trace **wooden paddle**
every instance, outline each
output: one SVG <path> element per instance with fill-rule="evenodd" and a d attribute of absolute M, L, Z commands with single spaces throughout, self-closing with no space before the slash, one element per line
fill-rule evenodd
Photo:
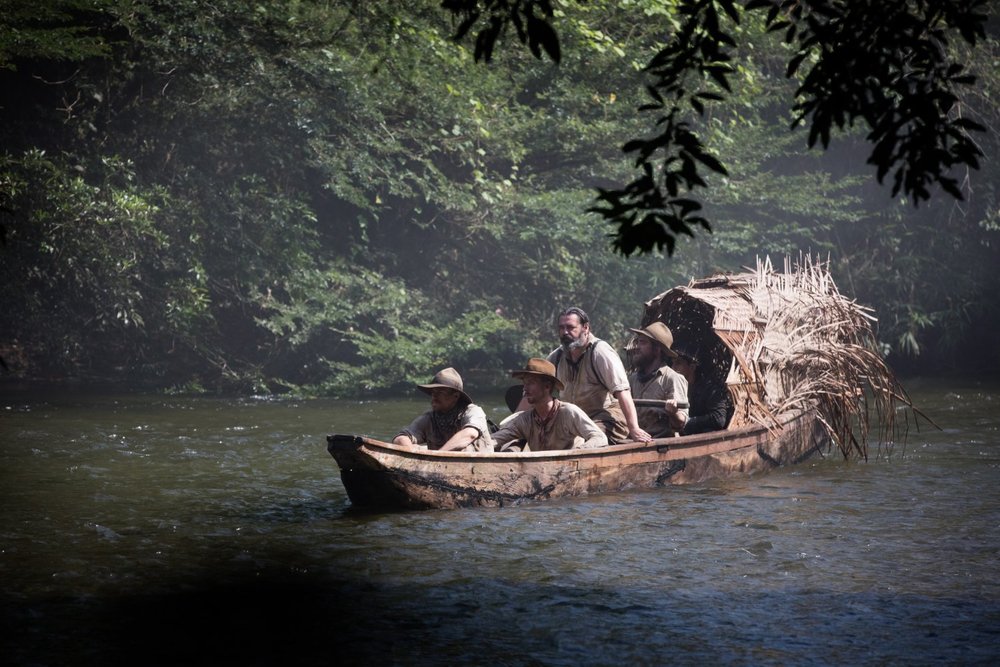
<path fill-rule="evenodd" d="M 505 394 L 505 403 L 511 412 L 516 412 L 523 395 L 523 384 L 509 386 Z M 633 402 L 636 407 L 646 407 L 666 409 L 666 403 L 664 400 L 652 399 L 633 399 Z M 679 402 L 677 405 L 678 409 L 685 409 L 689 408 L 688 402 Z"/>
<path fill-rule="evenodd" d="M 666 401 L 655 399 L 640 399 L 633 399 L 633 402 L 636 407 L 646 407 L 666 409 Z M 685 409 L 689 408 L 689 402 L 677 402 L 677 409 Z"/>

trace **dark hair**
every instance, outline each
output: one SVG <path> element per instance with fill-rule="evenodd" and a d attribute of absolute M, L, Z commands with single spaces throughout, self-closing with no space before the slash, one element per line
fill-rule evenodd
<path fill-rule="evenodd" d="M 695 365 L 699 365 L 700 352 L 698 348 L 684 343 L 676 344 L 672 348 L 679 358 L 682 358 Z"/>
<path fill-rule="evenodd" d="M 590 320 L 585 311 L 577 307 L 570 307 L 567 308 L 559 314 L 559 318 L 565 317 L 571 315 L 577 315 L 581 325 L 588 325 Z"/>

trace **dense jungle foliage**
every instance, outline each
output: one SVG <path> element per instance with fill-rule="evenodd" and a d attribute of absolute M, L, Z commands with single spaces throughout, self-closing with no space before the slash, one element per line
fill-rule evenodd
<path fill-rule="evenodd" d="M 304 391 L 344 395 L 397 390 L 447 364 L 457 367 L 473 385 L 501 385 L 504 372 L 555 346 L 555 313 L 572 304 L 589 311 L 597 335 L 619 344 L 641 315 L 643 301 L 689 278 L 751 265 L 758 256 L 812 253 L 829 259 L 840 290 L 873 307 L 889 360 L 898 370 L 999 370 L 1000 264 L 1000 53 L 995 22 L 978 48 L 955 54 L 979 80 L 953 110 L 988 128 L 974 137 L 985 156 L 980 170 L 957 173 L 964 200 L 938 195 L 918 207 L 875 183 L 863 131 L 835 135 L 828 150 L 808 150 L 804 132 L 791 132 L 787 46 L 751 17 L 739 25 L 731 94 L 697 121 L 710 151 L 725 157 L 729 175 L 710 178 L 704 197 L 712 231 L 681 237 L 673 253 L 624 257 L 612 251 L 609 225 L 591 211 L 597 188 L 611 187 L 634 177 L 620 146 L 648 129 L 637 108 L 646 102 L 643 68 L 678 22 L 671 0 L 555 2 L 562 57 L 557 66 L 521 49 L 500 49 L 489 65 L 474 63 L 473 46 L 452 40 L 456 25 L 436 0 L 376 2 L 138 0 L 0 0 L 0 269 L 3 279 L 0 344 L 6 377 L 113 381 L 133 386 L 208 391 Z"/>

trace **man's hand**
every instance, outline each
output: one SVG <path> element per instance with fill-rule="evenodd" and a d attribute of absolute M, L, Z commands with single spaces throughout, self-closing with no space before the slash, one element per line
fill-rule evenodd
<path fill-rule="evenodd" d="M 637 427 L 629 430 L 629 438 L 634 441 L 641 442 L 650 442 L 653 438 L 649 433 L 642 429 Z"/>

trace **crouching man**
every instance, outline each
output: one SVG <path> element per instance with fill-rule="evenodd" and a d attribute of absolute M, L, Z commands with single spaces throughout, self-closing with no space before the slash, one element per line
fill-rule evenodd
<path fill-rule="evenodd" d="M 492 436 L 499 451 L 539 451 L 578 448 L 595 448 L 609 445 L 605 434 L 584 411 L 575 405 L 563 402 L 553 396 L 554 391 L 563 390 L 563 384 L 555 375 L 555 366 L 546 359 L 531 358 L 523 370 L 511 371 L 511 376 L 522 381 L 524 401 L 531 407 L 508 418 Z"/>
<path fill-rule="evenodd" d="M 443 451 L 461 451 L 492 452 L 494 448 L 485 413 L 482 408 L 475 404 L 465 391 L 461 375 L 454 369 L 449 367 L 438 372 L 429 384 L 417 385 L 420 390 L 430 395 L 431 410 L 420 415 L 394 438 L 393 443 L 407 446 L 425 445 L 430 449 L 439 449 Z"/>

